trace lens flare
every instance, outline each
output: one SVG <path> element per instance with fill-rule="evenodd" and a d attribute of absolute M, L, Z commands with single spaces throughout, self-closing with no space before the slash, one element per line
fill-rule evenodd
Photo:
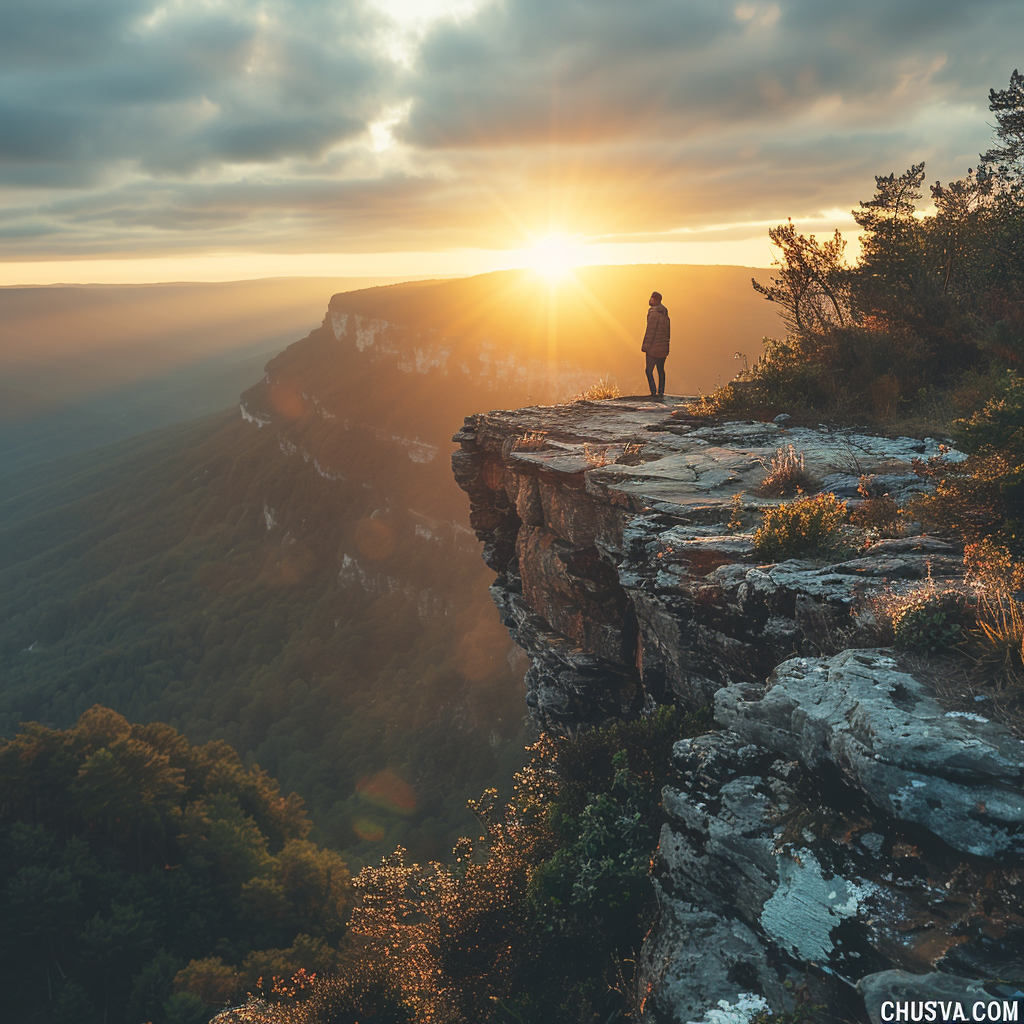
<path fill-rule="evenodd" d="M 368 817 L 358 817 L 352 821 L 352 828 L 354 832 L 359 838 L 369 842 L 379 842 L 385 837 L 385 829 L 381 824 Z"/>
<path fill-rule="evenodd" d="M 356 792 L 360 799 L 383 810 L 405 816 L 411 815 L 417 809 L 417 800 L 415 792 L 411 786 L 390 769 L 386 769 L 371 776 L 365 777 L 357 783 Z"/>
<path fill-rule="evenodd" d="M 298 419 L 306 410 L 305 403 L 300 393 L 294 388 L 289 385 L 281 383 L 275 383 L 270 390 L 270 400 L 275 410 L 281 415 L 290 419 Z"/>

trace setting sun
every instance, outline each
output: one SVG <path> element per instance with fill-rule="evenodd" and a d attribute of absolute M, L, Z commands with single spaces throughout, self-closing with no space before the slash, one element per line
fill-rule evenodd
<path fill-rule="evenodd" d="M 541 276 L 549 280 L 563 279 L 570 274 L 573 266 L 579 262 L 579 247 L 569 242 L 565 236 L 551 234 L 541 239 L 524 252 L 527 266 Z"/>

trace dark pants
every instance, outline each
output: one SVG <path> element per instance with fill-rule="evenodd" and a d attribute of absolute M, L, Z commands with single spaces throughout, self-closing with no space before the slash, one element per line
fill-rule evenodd
<path fill-rule="evenodd" d="M 646 364 L 645 371 L 651 394 L 664 395 L 665 389 L 665 357 L 656 358 L 646 353 Z M 655 384 L 653 371 L 656 366 L 659 380 L 657 390 Z"/>

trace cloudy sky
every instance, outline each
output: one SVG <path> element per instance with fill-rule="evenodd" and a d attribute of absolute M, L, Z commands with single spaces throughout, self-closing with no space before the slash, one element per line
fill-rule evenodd
<path fill-rule="evenodd" d="M 526 263 L 538 246 L 587 262 L 770 262 L 766 228 L 790 215 L 805 230 L 853 229 L 848 210 L 872 193 L 873 177 L 925 159 L 929 180 L 955 178 L 973 164 L 990 139 L 988 93 L 1024 61 L 1024 5 L 1018 0 L 739 0 L 49 0 L 1 0 L 0 10 L 0 282 L 101 279 L 101 271 L 152 279 L 192 276 L 181 269 L 218 265 L 231 277 L 261 273 L 464 273 Z M 84 259 L 90 267 L 76 278 L 70 268 Z"/>

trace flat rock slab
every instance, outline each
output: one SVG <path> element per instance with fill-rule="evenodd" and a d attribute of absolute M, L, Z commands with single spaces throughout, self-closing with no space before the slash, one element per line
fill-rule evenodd
<path fill-rule="evenodd" d="M 455 439 L 462 442 L 470 437 L 478 447 L 502 452 L 513 463 L 560 476 L 586 475 L 587 490 L 616 504 L 637 510 L 654 506 L 685 518 L 694 504 L 706 503 L 709 497 L 727 503 L 732 496 L 743 492 L 752 506 L 779 501 L 749 495 L 761 484 L 773 456 L 790 444 L 804 459 L 807 472 L 841 497 L 856 498 L 861 475 L 880 468 L 874 488 L 903 499 L 928 487 L 910 472 L 911 460 L 942 457 L 955 462 L 965 457 L 932 439 L 886 438 L 849 431 L 786 427 L 771 423 L 740 421 L 700 425 L 671 418 L 671 411 L 687 399 L 669 399 L 663 404 L 633 398 L 484 413 L 472 418 L 472 433 L 462 432 Z M 511 438 L 543 434 L 543 446 L 530 450 L 512 449 Z M 892 466 L 904 466 L 903 472 L 893 471 Z"/>

